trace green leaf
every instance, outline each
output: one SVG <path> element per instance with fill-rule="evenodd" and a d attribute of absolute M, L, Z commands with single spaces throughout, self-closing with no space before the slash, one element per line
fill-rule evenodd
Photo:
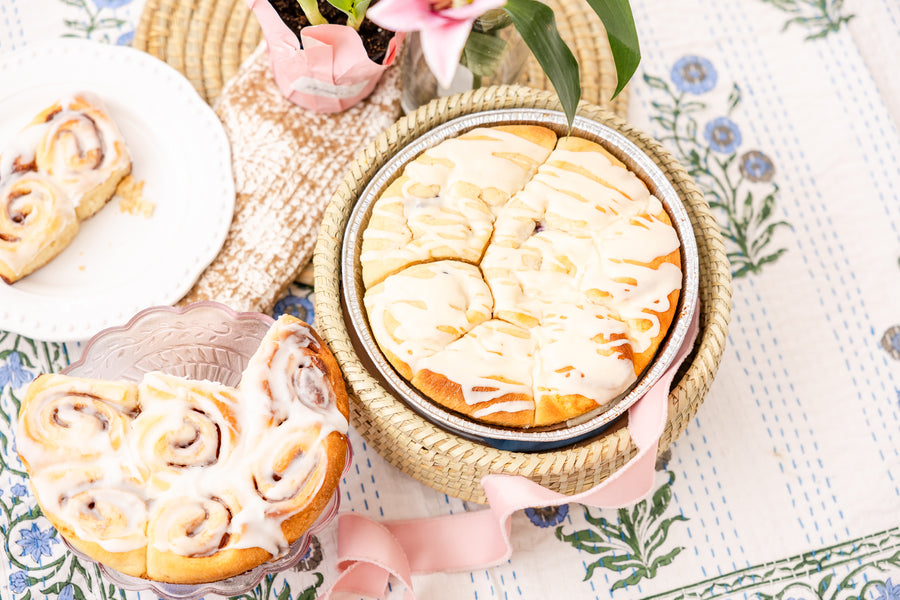
<path fill-rule="evenodd" d="M 818 588 L 817 593 L 819 597 L 823 597 L 826 591 L 827 591 L 834 576 L 834 573 L 831 573 L 822 579 L 822 580 L 819 584 Z"/>
<path fill-rule="evenodd" d="M 571 127 L 581 95 L 581 88 L 577 61 L 569 48 L 561 38 L 557 29 L 553 9 L 535 0 L 508 0 L 504 8 L 511 18 L 516 29 L 552 83 Z"/>
<path fill-rule="evenodd" d="M 347 25 L 358 30 L 371 0 L 362 0 L 358 1 L 352 0 L 328 0 L 328 3 L 335 7 L 347 16 Z"/>
<path fill-rule="evenodd" d="M 667 82 L 663 79 L 659 77 L 646 74 L 644 74 L 643 79 L 650 87 L 658 89 L 669 92 L 669 88 Z"/>
<path fill-rule="evenodd" d="M 772 254 L 767 256 L 760 259 L 757 263 L 757 268 L 765 265 L 766 264 L 774 262 L 779 258 L 786 252 L 787 252 L 787 248 L 782 248 Z"/>
<path fill-rule="evenodd" d="M 674 479 L 674 473 L 669 473 L 669 481 L 663 485 L 653 494 L 651 502 L 650 518 L 654 521 L 665 512 L 672 498 L 671 485 Z"/>
<path fill-rule="evenodd" d="M 654 560 L 650 572 L 650 577 L 654 577 L 658 568 L 672 563 L 677 555 L 683 550 L 683 547 L 677 547 L 668 553 Z"/>
<path fill-rule="evenodd" d="M 617 87 L 612 97 L 615 98 L 622 90 L 631 78 L 639 65 L 641 58 L 638 38 L 632 12 L 628 0 L 586 0 L 604 24 L 607 34 L 617 73 Z"/>
<path fill-rule="evenodd" d="M 311 25 L 316 25 L 327 24 L 327 20 L 322 16 L 318 9 L 317 0 L 297 0 L 298 4 L 300 5 L 301 9 L 309 21 Z"/>
<path fill-rule="evenodd" d="M 675 123 L 672 119 L 665 117 L 661 115 L 651 116 L 651 120 L 656 122 L 667 131 L 675 131 Z"/>
<path fill-rule="evenodd" d="M 493 75 L 500 64 L 509 44 L 502 39 L 493 35 L 472 31 L 469 35 L 463 50 L 461 62 L 476 75 L 483 77 L 489 77 Z"/>
<path fill-rule="evenodd" d="M 289 584 L 285 581 L 284 585 L 281 591 L 277 596 L 277 600 L 290 600 L 291 596 L 291 590 Z"/>
<path fill-rule="evenodd" d="M 733 86 L 728 98 L 729 109 L 728 112 L 729 114 L 737 107 L 741 100 L 741 91 L 736 82 Z"/>
<path fill-rule="evenodd" d="M 82 590 L 79 586 L 73 584 L 73 594 L 74 600 L 86 600 L 86 597 Z"/>
<path fill-rule="evenodd" d="M 46 588 L 41 590 L 42 593 L 46 595 L 51 594 L 58 595 L 67 584 L 68 586 L 68 582 L 62 581 L 51 585 Z"/>

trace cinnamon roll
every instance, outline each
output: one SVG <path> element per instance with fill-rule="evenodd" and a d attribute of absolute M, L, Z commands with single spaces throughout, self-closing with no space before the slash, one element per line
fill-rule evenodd
<path fill-rule="evenodd" d="M 363 234 L 361 253 L 362 278 L 366 287 L 376 284 L 389 275 L 418 262 L 447 259 L 478 262 L 489 240 L 496 212 L 520 189 L 550 152 L 557 138 L 551 130 L 537 126 L 513 125 L 476 129 L 431 148 L 412 161 L 374 204 L 370 221 Z"/>
<path fill-rule="evenodd" d="M 21 409 L 16 436 L 18 449 L 30 475 L 39 503 L 63 536 L 73 545 L 100 562 L 128 574 L 173 583 L 199 583 L 232 577 L 284 552 L 307 531 L 332 500 L 346 463 L 348 399 L 337 363 L 317 333 L 297 318 L 283 316 L 272 325 L 244 372 L 238 388 L 157 373 L 147 373 L 138 384 L 81 379 L 62 375 L 43 375 L 30 385 Z"/>
<path fill-rule="evenodd" d="M 28 129 L 36 129 L 40 134 L 34 153 L 34 163 L 37 169 L 53 177 L 70 195 L 79 219 L 83 220 L 93 215 L 112 198 L 120 181 L 131 172 L 131 157 L 122 135 L 101 100 L 93 94 L 82 92 L 69 98 L 61 99 L 37 115 Z M 24 135 L 29 136 L 34 134 L 27 129 Z"/>
<path fill-rule="evenodd" d="M 139 411 L 136 385 L 128 382 L 110 382 L 76 378 L 55 374 L 42 374 L 28 386 L 20 408 L 20 419 L 16 438 L 19 452 L 33 469 L 64 460 L 94 461 L 102 455 L 111 455 L 122 451 L 128 435 L 131 421 Z"/>
<path fill-rule="evenodd" d="M 7 283 L 13 283 L 49 262 L 71 243 L 79 229 L 79 223 L 70 197 L 46 174 L 31 171 L 0 178 L 0 278 Z"/>
<path fill-rule="evenodd" d="M 148 511 L 148 502 L 143 491 L 143 483 L 129 466 L 111 455 L 94 461 L 62 461 L 50 464 L 40 469 L 29 468 L 32 486 L 41 509 L 62 536 L 78 549 L 101 562 L 128 575 L 142 577 L 146 575 L 146 527 Z"/>
<path fill-rule="evenodd" d="M 379 211 L 394 204 L 398 191 L 389 186 L 374 203 L 372 217 L 363 235 L 362 263 L 365 307 L 372 334 L 384 355 L 401 376 L 441 406 L 474 420 L 510 427 L 554 426 L 601 410 L 627 391 L 650 364 L 673 321 L 681 288 L 680 240 L 663 206 L 640 179 L 601 144 L 571 136 L 558 139 L 553 149 L 526 171 L 516 190 L 491 207 L 489 243 L 468 253 L 455 253 L 468 273 L 465 287 L 488 299 L 481 304 L 445 284 L 443 279 L 408 276 L 442 268 L 447 263 L 430 254 L 419 254 L 415 240 L 399 241 L 404 246 L 391 257 L 408 251 L 414 266 L 401 266 L 392 274 L 366 277 L 367 245 L 391 232 L 408 231 L 414 218 L 406 211 L 392 209 L 389 229 Z M 483 158 L 476 150 L 459 151 L 466 136 L 482 137 L 479 128 L 456 139 L 446 140 L 408 164 L 398 183 L 409 173 L 448 171 L 483 174 L 476 188 L 489 189 L 492 179 L 482 168 Z M 448 240 L 442 207 L 422 205 L 414 220 L 423 231 L 416 239 Z M 493 140 L 490 152 L 494 157 L 518 155 L 531 146 L 514 137 Z M 451 157 L 443 163 L 434 156 Z M 373 252 L 372 259 L 388 256 Z"/>
<path fill-rule="evenodd" d="M 155 480 L 155 485 L 168 488 L 172 480 L 180 477 L 182 471 L 200 467 L 208 467 L 227 460 L 240 441 L 240 404 L 234 390 L 223 385 L 207 381 L 199 382 L 155 372 L 144 375 L 137 390 L 142 409 L 131 425 L 130 439 L 134 452 L 140 459 L 140 464 Z"/>
<path fill-rule="evenodd" d="M 411 379 L 418 368 L 417 363 L 461 337 L 475 326 L 490 318 L 493 304 L 491 294 L 476 266 L 462 262 L 448 260 L 414 265 L 389 277 L 366 292 L 364 301 L 374 337 L 387 358 L 403 377 Z"/>
<path fill-rule="evenodd" d="M 99 98 L 84 92 L 56 102 L 39 113 L 4 149 L 0 157 L 0 278 L 11 284 L 47 263 L 69 245 L 79 230 L 79 223 L 93 215 L 113 197 L 117 186 L 131 171 L 131 157 L 122 135 Z"/>

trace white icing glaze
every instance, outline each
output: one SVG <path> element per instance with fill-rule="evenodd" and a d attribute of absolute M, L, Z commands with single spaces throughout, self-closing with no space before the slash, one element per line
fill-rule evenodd
<path fill-rule="evenodd" d="M 377 283 L 387 275 L 411 264 L 428 260 L 455 259 L 478 262 L 490 238 L 495 214 L 515 192 L 519 190 L 549 153 L 549 149 L 511 133 L 494 129 L 480 128 L 454 139 L 444 141 L 406 165 L 402 175 L 374 204 L 369 224 L 364 232 L 360 259 L 363 267 L 363 276 L 367 286 Z"/>
<path fill-rule="evenodd" d="M 146 544 L 145 529 L 148 503 L 143 493 L 141 482 L 133 478 L 133 474 L 118 459 L 125 458 L 123 453 L 104 454 L 98 461 L 58 463 L 37 471 L 30 476 L 42 507 L 49 514 L 66 524 L 82 539 L 96 542 L 104 549 L 111 552 L 123 552 L 142 547 Z"/>
<path fill-rule="evenodd" d="M 537 348 L 534 375 L 535 397 L 539 400 L 544 394 L 577 395 L 592 399 L 601 405 L 613 399 L 626 389 L 636 378 L 628 347 L 628 328 L 626 324 L 613 318 L 608 309 L 583 301 L 580 305 L 568 304 L 557 305 L 553 314 L 548 314 L 540 326 L 533 330 Z"/>
<path fill-rule="evenodd" d="M 56 240 L 67 235 L 73 235 L 79 228 L 74 206 L 70 197 L 49 177 L 42 173 L 28 172 L 21 174 L 13 174 L 0 179 L 0 264 L 6 265 L 17 278 L 35 258 Z"/>
<path fill-rule="evenodd" d="M 436 185 L 454 195 L 464 195 L 469 187 L 454 185 L 458 183 L 470 184 L 481 190 L 492 188 L 502 191 L 507 198 L 520 189 L 537 167 L 549 155 L 549 149 L 509 132 L 490 128 L 477 128 L 457 138 L 446 140 L 423 153 L 432 161 L 413 161 L 407 165 L 405 171 L 411 180 L 426 185 Z"/>
<path fill-rule="evenodd" d="M 500 412 L 514 413 L 524 411 L 534 411 L 534 401 L 507 401 L 505 402 L 497 402 L 479 410 L 475 410 L 472 415 L 476 418 L 482 418 L 495 413 Z"/>
<path fill-rule="evenodd" d="M 470 406 L 492 401 L 511 394 L 532 398 L 532 370 L 534 342 L 526 329 L 494 319 L 476 326 L 464 336 L 430 356 L 425 357 L 416 363 L 414 371 L 428 370 L 442 375 L 459 384 L 465 403 Z M 527 402 L 532 409 L 534 404 L 520 398 L 518 402 Z"/>
<path fill-rule="evenodd" d="M 462 336 L 476 325 L 490 317 L 492 308 L 492 298 L 478 268 L 469 264 L 453 261 L 439 261 L 411 267 L 386 279 L 365 294 L 364 301 L 374 337 L 383 348 L 416 370 L 416 366 L 422 359 L 435 353 Z"/>
<path fill-rule="evenodd" d="M 81 424 L 71 435 L 96 434 L 86 443 L 92 451 L 89 459 L 60 466 L 54 451 L 30 436 L 27 421 L 56 400 L 37 397 L 26 404 L 17 433 L 18 449 L 30 466 L 47 465 L 32 471 L 32 481 L 43 505 L 67 524 L 74 518 L 84 522 L 72 524 L 79 537 L 114 553 L 133 550 L 148 544 L 157 550 L 187 556 L 207 556 L 219 549 L 261 548 L 278 557 L 289 547 L 280 525 L 303 508 L 323 485 L 326 469 L 325 438 L 334 431 L 345 434 L 349 425 L 337 406 L 337 398 L 320 359 L 312 355 L 311 348 L 319 344 L 306 325 L 283 317 L 272 326 L 245 370 L 238 390 L 209 381 L 194 381 L 160 373 L 147 373 L 138 387 L 139 415 L 124 418 L 126 442 L 115 446 L 103 440 L 103 432 Z M 77 504 L 71 500 L 73 491 L 100 496 L 119 524 L 103 526 L 101 518 L 84 517 L 88 501 Z M 77 393 L 86 388 L 93 389 L 87 381 L 55 376 L 60 381 L 47 395 L 67 386 Z"/>
<path fill-rule="evenodd" d="M 481 324 L 459 339 L 439 332 L 436 325 L 443 322 L 445 289 L 423 281 L 394 295 L 402 300 L 391 314 L 391 329 L 376 323 L 386 304 L 369 297 L 379 288 L 370 288 L 365 302 L 376 341 L 411 367 L 413 383 L 424 368 L 458 384 L 475 417 L 522 410 L 522 401 L 497 401 L 510 391 L 537 399 L 580 395 L 602 405 L 622 393 L 636 378 L 632 356 L 645 351 L 662 332 L 659 315 L 670 309 L 669 295 L 682 286 L 681 268 L 662 260 L 680 248 L 675 228 L 663 221 L 663 207 L 636 175 L 598 150 L 571 150 L 590 146 L 563 139 L 539 169 L 508 202 L 495 208 L 492 238 L 478 263 L 493 297 L 493 317 L 523 325 L 528 332 L 527 343 L 500 345 L 482 333 L 493 320 Z M 504 174 L 493 180 L 483 168 L 482 155 L 460 156 L 456 143 L 444 142 L 429 154 L 436 160 L 411 167 L 418 180 L 439 182 L 444 187 L 451 176 L 447 163 L 485 187 L 498 180 L 503 188 Z M 429 214 L 416 216 L 423 224 L 438 218 L 436 208 Z M 499 377 L 515 381 L 517 385 L 488 383 Z M 393 218 L 403 227 L 403 211 L 394 211 Z M 428 214 L 432 207 L 423 202 L 418 209 Z M 406 270 L 392 277 L 400 280 Z"/>
<path fill-rule="evenodd" d="M 34 153 L 35 160 L 38 170 L 48 173 L 65 189 L 77 208 L 84 195 L 106 181 L 114 172 L 128 168 L 131 159 L 125 142 L 117 126 L 98 97 L 85 91 L 58 101 L 60 110 L 44 123 L 34 123 L 27 128 L 41 131 Z M 31 132 L 22 132 L 27 139 L 33 139 Z"/>

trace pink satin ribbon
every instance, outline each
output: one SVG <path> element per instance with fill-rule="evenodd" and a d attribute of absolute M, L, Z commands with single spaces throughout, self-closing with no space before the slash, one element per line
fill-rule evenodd
<path fill-rule="evenodd" d="M 669 390 L 677 369 L 692 348 L 698 329 L 699 307 L 695 312 L 685 340 L 672 365 L 651 388 L 628 412 L 628 429 L 638 449 L 637 455 L 600 484 L 579 494 L 566 496 L 545 488 L 521 476 L 490 474 L 481 479 L 490 507 L 479 511 L 419 519 L 378 522 L 356 513 L 345 513 L 338 516 L 338 568 L 342 573 L 323 598 L 327 599 L 337 592 L 347 592 L 377 598 L 383 598 L 391 575 L 404 584 L 406 600 L 416 600 L 410 575 L 440 572 L 469 571 L 505 563 L 513 553 L 510 539 L 512 514 L 521 509 L 575 503 L 600 508 L 620 507 L 640 500 L 652 491 L 659 440 L 666 422 Z"/>

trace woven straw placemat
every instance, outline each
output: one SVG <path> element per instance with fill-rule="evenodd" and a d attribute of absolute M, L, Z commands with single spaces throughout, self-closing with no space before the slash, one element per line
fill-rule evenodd
<path fill-rule="evenodd" d="M 314 256 L 317 327 L 337 357 L 356 402 L 350 403 L 353 427 L 389 462 L 427 485 L 455 497 L 482 503 L 486 501 L 480 480 L 489 473 L 523 475 L 552 490 L 571 495 L 599 484 L 636 453 L 623 417 L 594 440 L 563 449 L 534 453 L 503 451 L 458 437 L 430 423 L 388 392 L 371 375 L 356 355 L 345 324 L 340 295 L 340 251 L 344 230 L 352 207 L 369 180 L 389 157 L 423 133 L 455 117 L 481 110 L 520 107 L 561 109 L 554 94 L 516 86 L 507 86 L 482 89 L 434 101 L 407 116 L 382 134 L 356 158 L 325 212 Z M 701 404 L 718 367 L 725 343 L 731 306 L 731 283 L 730 268 L 720 231 L 705 199 L 683 167 L 657 142 L 633 128 L 615 114 L 594 105 L 581 104 L 579 114 L 617 129 L 645 152 L 661 168 L 676 189 L 689 214 L 697 240 L 700 269 L 700 329 L 694 350 L 683 365 L 669 397 L 669 415 L 660 443 L 661 453 L 684 429 Z"/>
<path fill-rule="evenodd" d="M 291 127 L 284 127 L 270 107 L 243 102 L 244 90 L 235 86 L 250 86 L 255 97 L 262 97 L 255 89 L 271 82 L 259 80 L 266 63 L 261 54 L 261 29 L 244 0 L 147 0 L 132 45 L 169 63 L 187 77 L 201 96 L 215 106 L 236 151 L 233 160 L 238 198 L 233 224 L 222 251 L 182 302 L 213 298 L 240 310 L 269 311 L 285 289 L 309 262 L 322 210 L 335 189 L 340 175 L 322 180 L 320 170 L 308 168 L 311 160 L 327 161 L 332 171 L 345 169 L 356 151 L 368 144 L 378 132 L 400 116 L 399 106 L 384 101 L 391 93 L 384 86 L 394 86 L 399 97 L 399 77 L 389 69 L 380 87 L 379 108 L 367 106 L 374 119 L 345 141 L 345 147 L 329 159 L 310 140 L 322 139 L 336 131 L 352 129 L 360 115 L 352 111 L 321 118 L 276 101 Z M 555 11 L 558 29 L 580 62 L 583 100 L 608 107 L 623 117 L 627 111 L 627 90 L 609 103 L 616 84 L 615 70 L 602 22 L 582 0 L 548 0 Z M 278 141 L 283 150 L 295 147 L 294 159 L 306 152 L 307 161 L 260 164 L 248 143 L 237 143 L 253 122 L 267 124 L 286 133 L 294 132 L 300 143 L 283 138 Z M 549 81 L 532 57 L 517 82 L 538 89 L 552 89 Z M 289 221 L 270 228 L 264 215 L 287 215 Z M 280 174 L 289 174 L 296 184 L 287 186 Z"/>
<path fill-rule="evenodd" d="M 215 102 L 224 84 L 235 74 L 242 63 L 254 50 L 262 39 L 261 31 L 245 0 L 147 0 L 132 45 L 160 58 L 185 74 L 200 94 L 210 103 Z M 580 68 L 583 101 L 609 108 L 622 117 L 626 117 L 628 102 L 627 88 L 613 102 L 608 101 L 616 87 L 616 73 L 603 25 L 584 0 L 545 0 L 554 10 L 559 31 L 577 58 Z M 550 90 L 552 86 L 533 56 L 516 83 L 542 90 Z"/>

